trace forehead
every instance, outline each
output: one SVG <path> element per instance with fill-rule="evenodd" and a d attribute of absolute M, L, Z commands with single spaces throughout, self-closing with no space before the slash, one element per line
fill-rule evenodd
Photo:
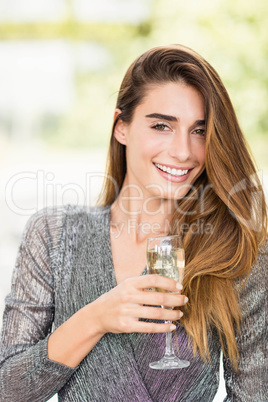
<path fill-rule="evenodd" d="M 157 85 L 150 85 L 146 88 L 144 96 L 140 104 L 136 107 L 135 114 L 144 113 L 160 113 L 172 115 L 178 117 L 181 113 L 192 114 L 196 117 L 197 114 L 199 119 L 204 118 L 205 109 L 203 97 L 197 89 L 191 86 L 181 83 L 170 82 Z"/>

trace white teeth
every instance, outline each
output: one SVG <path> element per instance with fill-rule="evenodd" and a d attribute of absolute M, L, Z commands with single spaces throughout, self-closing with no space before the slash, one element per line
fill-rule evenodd
<path fill-rule="evenodd" d="M 161 165 L 156 163 L 155 165 L 161 170 L 170 174 L 174 176 L 182 176 L 188 173 L 189 170 L 184 170 L 172 168 L 166 167 L 165 165 Z"/>

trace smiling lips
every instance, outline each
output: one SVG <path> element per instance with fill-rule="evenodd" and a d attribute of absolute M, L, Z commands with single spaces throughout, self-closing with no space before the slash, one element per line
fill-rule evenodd
<path fill-rule="evenodd" d="M 186 175 L 189 171 L 191 169 L 185 169 L 185 170 L 173 168 L 168 167 L 164 165 L 161 165 L 157 163 L 154 163 L 155 166 L 160 170 L 171 175 L 172 176 L 176 177 L 180 177 Z"/>

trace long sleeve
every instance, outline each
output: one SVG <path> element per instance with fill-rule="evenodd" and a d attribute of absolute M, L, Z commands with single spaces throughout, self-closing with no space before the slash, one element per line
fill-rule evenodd
<path fill-rule="evenodd" d="M 236 337 L 240 355 L 239 368 L 239 372 L 235 373 L 232 369 L 230 362 L 228 358 L 224 359 L 224 374 L 226 386 L 227 396 L 224 401 L 229 402 L 237 401 L 246 402 L 256 401 L 261 402 L 268 401 L 268 376 L 267 343 L 268 336 L 267 327 L 267 277 L 268 259 L 267 244 L 260 252 L 258 258 L 258 262 L 253 268 L 245 287 L 241 291 L 240 296 L 243 321 L 240 334 Z"/>
<path fill-rule="evenodd" d="M 54 312 L 54 295 L 53 266 L 57 261 L 59 241 L 62 224 L 62 213 L 54 212 L 41 212 L 36 214 L 29 220 L 20 246 L 12 280 L 11 292 L 6 299 L 0 348 L 0 401 L 17 401 L 45 401 L 61 389 L 76 370 L 48 359 L 47 352 L 47 341 L 52 328 Z"/>

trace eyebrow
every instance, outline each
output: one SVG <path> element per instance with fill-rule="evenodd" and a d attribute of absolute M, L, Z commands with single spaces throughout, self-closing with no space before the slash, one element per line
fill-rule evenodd
<path fill-rule="evenodd" d="M 161 119 L 173 122 L 177 122 L 178 120 L 175 116 L 162 114 L 160 113 L 153 113 L 145 116 L 148 118 L 154 118 Z M 193 125 L 193 126 L 198 125 L 205 126 L 205 120 L 196 120 Z"/>
<path fill-rule="evenodd" d="M 176 121 L 177 123 L 177 118 L 174 116 L 168 115 L 157 113 L 151 113 L 153 114 L 146 115 L 146 117 L 151 118 L 164 119 L 162 120 L 173 121 L 173 122 Z"/>

